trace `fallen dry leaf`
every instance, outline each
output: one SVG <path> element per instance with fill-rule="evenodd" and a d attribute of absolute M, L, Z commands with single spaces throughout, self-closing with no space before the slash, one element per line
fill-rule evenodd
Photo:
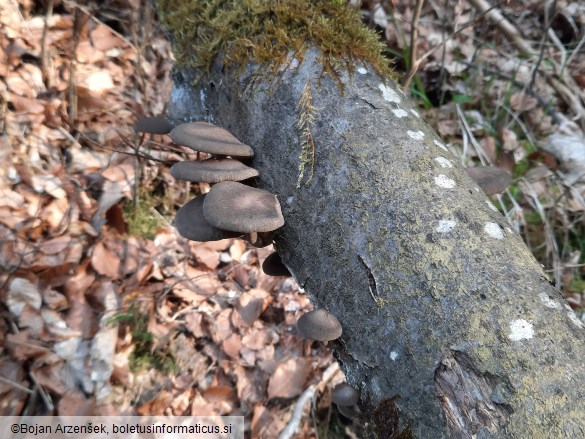
<path fill-rule="evenodd" d="M 118 255 L 114 252 L 107 248 L 103 242 L 99 242 L 94 246 L 91 259 L 92 268 L 100 274 L 108 277 L 114 279 L 118 278 L 120 271 L 120 261 Z"/>
<path fill-rule="evenodd" d="M 303 390 L 308 377 L 312 370 L 310 362 L 304 358 L 292 358 L 279 364 L 274 373 L 270 378 L 268 386 L 268 396 L 270 399 L 275 398 L 291 398 L 299 395 Z"/>

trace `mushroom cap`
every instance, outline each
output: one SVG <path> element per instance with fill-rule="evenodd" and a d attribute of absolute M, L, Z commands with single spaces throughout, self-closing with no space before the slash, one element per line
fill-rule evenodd
<path fill-rule="evenodd" d="M 324 309 L 317 309 L 304 314 L 297 320 L 297 329 L 302 336 L 311 340 L 326 341 L 334 340 L 340 337 L 342 333 L 342 328 L 340 323 L 335 316 Z"/>
<path fill-rule="evenodd" d="M 338 410 L 341 414 L 347 418 L 351 419 L 356 417 L 360 415 L 361 411 L 357 405 L 347 406 L 337 405 Z"/>
<path fill-rule="evenodd" d="M 254 177 L 259 175 L 258 171 L 236 160 L 230 159 L 214 160 L 213 159 L 201 161 L 185 161 L 179 162 L 173 165 L 170 170 L 171 175 L 177 179 L 194 182 L 200 182 L 215 183 L 228 180 L 233 181 L 239 181 Z"/>
<path fill-rule="evenodd" d="M 186 146 L 196 151 L 205 152 L 212 154 L 239 157 L 252 157 L 254 154 L 251 147 L 242 143 L 227 130 L 205 122 L 192 122 L 179 125 L 170 132 L 170 136 L 175 143 Z"/>
<path fill-rule="evenodd" d="M 291 276 L 291 274 L 285 265 L 284 265 L 280 256 L 276 251 L 267 256 L 262 265 L 262 269 L 265 274 L 272 276 Z"/>
<path fill-rule="evenodd" d="M 467 168 L 466 170 L 469 175 L 488 196 L 489 196 L 503 192 L 512 182 L 512 175 L 507 171 L 505 169 L 493 166 L 485 166 L 483 167 L 477 167 Z"/>
<path fill-rule="evenodd" d="M 346 383 L 340 383 L 333 389 L 331 394 L 332 400 L 335 404 L 342 406 L 352 406 L 356 404 L 359 398 L 359 392 L 353 387 Z"/>
<path fill-rule="evenodd" d="M 269 232 L 282 226 L 284 222 L 279 203 L 276 196 L 267 191 L 250 187 L 240 183 L 231 181 L 224 181 L 213 186 L 207 196 L 203 205 L 204 216 L 210 224 L 218 228 L 229 231 L 246 233 L 257 232 Z"/>
<path fill-rule="evenodd" d="M 190 240 L 203 242 L 210 241 L 215 241 L 223 239 L 236 237 L 240 234 L 219 229 L 208 223 L 203 214 L 203 206 L 206 195 L 205 194 L 191 200 L 183 206 L 177 211 L 174 223 L 180 235 Z"/>
<path fill-rule="evenodd" d="M 135 132 L 138 132 L 154 134 L 168 134 L 173 129 L 173 125 L 170 121 L 163 117 L 140 117 L 135 123 L 133 128 Z"/>

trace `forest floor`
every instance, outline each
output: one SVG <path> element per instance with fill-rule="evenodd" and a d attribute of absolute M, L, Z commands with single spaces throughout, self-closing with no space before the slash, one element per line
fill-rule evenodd
<path fill-rule="evenodd" d="M 259 267 L 271 248 L 255 248 L 238 238 L 208 243 L 191 242 L 179 236 L 172 225 L 175 211 L 194 195 L 208 191 L 209 185 L 177 182 L 169 173 L 169 164 L 196 155 L 163 136 L 142 137 L 133 131 L 133 123 L 143 115 L 164 115 L 171 88 L 172 51 L 148 0 L 107 0 L 98 4 L 68 0 L 0 0 L 0 387 L 0 415 L 65 415 L 108 414 L 170 415 L 243 415 L 247 422 L 247 437 L 276 438 L 289 422 L 295 422 L 301 438 L 359 437 L 359 427 L 331 408 L 331 387 L 344 379 L 325 345 L 298 336 L 294 322 L 312 306 L 292 278 L 266 276 Z M 450 2 L 426 1 L 417 15 L 417 1 L 363 1 L 363 19 L 380 32 L 402 81 L 418 103 L 421 111 L 466 167 L 492 163 L 513 173 L 514 185 L 493 200 L 523 238 L 579 317 L 584 319 L 585 185 L 585 6 L 582 2 L 526 0 L 499 1 L 493 9 L 483 0 Z M 302 418 L 290 420 L 294 406 L 312 384 L 318 387 Z"/>

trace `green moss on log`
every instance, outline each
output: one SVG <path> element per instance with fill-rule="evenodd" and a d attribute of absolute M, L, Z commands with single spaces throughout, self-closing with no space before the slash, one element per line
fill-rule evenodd
<path fill-rule="evenodd" d="M 264 66 L 263 73 L 275 76 L 283 65 L 289 66 L 294 56 L 301 62 L 307 49 L 314 45 L 320 50 L 323 73 L 329 73 L 339 81 L 343 69 L 352 74 L 358 61 L 373 66 L 380 76 L 389 78 L 393 76 L 388 60 L 381 54 L 384 48 L 375 32 L 362 24 L 359 12 L 338 0 L 158 0 L 160 14 L 164 25 L 172 32 L 175 56 L 179 66 L 186 66 L 201 70 L 203 74 L 209 71 L 216 58 L 222 54 L 225 65 L 238 73 L 252 60 Z"/>

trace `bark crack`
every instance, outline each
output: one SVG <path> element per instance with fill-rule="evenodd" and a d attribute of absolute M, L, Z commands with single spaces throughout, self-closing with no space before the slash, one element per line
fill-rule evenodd
<path fill-rule="evenodd" d="M 358 257 L 360 261 L 366 269 L 368 274 L 368 278 L 369 290 L 371 296 L 376 304 L 378 303 L 378 293 L 377 288 L 376 281 L 371 269 L 370 268 L 362 256 L 358 254 Z"/>

